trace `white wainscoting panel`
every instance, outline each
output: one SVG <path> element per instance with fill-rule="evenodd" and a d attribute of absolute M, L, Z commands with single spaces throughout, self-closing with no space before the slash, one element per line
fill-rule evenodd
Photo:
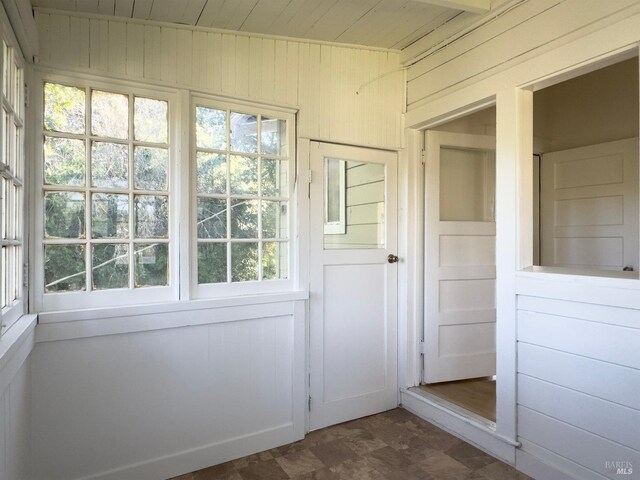
<path fill-rule="evenodd" d="M 34 316 L 24 316 L 13 325 L 0 339 L 0 478 L 8 480 L 20 480 L 32 478 L 30 458 L 31 446 L 31 409 L 30 400 L 32 396 L 31 365 L 31 354 L 35 341 L 34 328 L 36 320 Z"/>
<path fill-rule="evenodd" d="M 49 480 L 87 478 L 115 479 L 122 478 L 150 479 L 167 478 L 296 440 L 304 434 L 304 302 L 299 302 L 294 314 L 263 318 L 252 316 L 237 321 L 133 333 L 98 336 L 38 343 L 33 354 L 33 453 L 34 477 Z"/>

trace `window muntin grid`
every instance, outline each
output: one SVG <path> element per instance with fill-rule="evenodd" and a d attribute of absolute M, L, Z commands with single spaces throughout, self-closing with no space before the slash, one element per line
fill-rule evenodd
<path fill-rule="evenodd" d="M 194 111 L 195 121 L 194 150 L 195 229 L 198 284 L 215 284 L 273 280 L 284 280 L 289 278 L 290 199 L 288 142 L 287 121 L 274 116 L 238 109 L 196 104 Z"/>
<path fill-rule="evenodd" d="M 19 54 L 3 40 L 2 45 L 2 112 L 0 119 L 0 238 L 1 245 L 0 260 L 0 307 L 2 319 L 2 327 L 0 333 L 8 328 L 23 312 L 23 303 L 24 225 L 24 193 L 23 189 L 24 171 L 24 72 Z"/>
<path fill-rule="evenodd" d="M 43 132 L 43 235 L 44 293 L 57 293 L 125 289 L 169 285 L 170 213 L 169 209 L 170 161 L 169 124 L 169 105 L 167 101 L 133 93 L 122 93 L 99 88 L 82 87 L 46 82 L 44 86 Z"/>

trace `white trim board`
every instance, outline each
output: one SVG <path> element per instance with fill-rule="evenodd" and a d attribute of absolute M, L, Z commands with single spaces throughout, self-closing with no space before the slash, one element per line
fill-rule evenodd
<path fill-rule="evenodd" d="M 303 438 L 298 435 L 294 424 L 287 424 L 281 426 L 207 445 L 193 449 L 137 463 L 124 467 L 84 477 L 81 480 L 119 480 L 125 478 L 134 478 L 138 480 L 153 480 L 181 475 L 196 470 L 219 464 L 251 454 L 294 442 Z"/>
<path fill-rule="evenodd" d="M 401 389 L 401 406 L 414 414 L 487 453 L 513 466 L 516 460 L 515 453 L 516 447 L 510 443 L 516 444 L 514 440 L 504 438 L 499 435 L 488 424 L 482 424 L 477 420 L 455 412 L 446 406 L 410 389 Z"/>

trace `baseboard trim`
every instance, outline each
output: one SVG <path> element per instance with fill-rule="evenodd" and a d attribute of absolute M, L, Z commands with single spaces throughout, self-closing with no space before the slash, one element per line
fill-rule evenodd
<path fill-rule="evenodd" d="M 166 479 L 215 465 L 290 443 L 302 439 L 297 436 L 293 423 L 284 425 L 192 449 L 88 476 L 82 478 L 82 480 L 121 480 L 125 479 L 148 480 Z"/>
<path fill-rule="evenodd" d="M 523 439 L 522 442 L 522 448 L 516 452 L 516 464 L 518 469 L 537 480 L 607 480 L 605 477 L 591 470 L 585 468 L 566 458 L 560 456 L 538 445 Z"/>
<path fill-rule="evenodd" d="M 440 404 L 430 400 L 426 397 L 405 389 L 401 390 L 402 407 L 429 422 L 467 442 L 508 464 L 515 465 L 516 461 L 515 452 L 516 448 L 498 436 L 496 432 L 484 424 L 475 422 L 471 419 L 465 419 Z"/>

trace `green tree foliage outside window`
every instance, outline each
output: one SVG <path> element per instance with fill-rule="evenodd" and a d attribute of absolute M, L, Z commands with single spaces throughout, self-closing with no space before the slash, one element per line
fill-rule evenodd
<path fill-rule="evenodd" d="M 198 284 L 208 284 L 283 279 L 288 278 L 289 217 L 288 164 L 286 121 L 255 114 L 243 113 L 197 105 L 195 109 L 196 133 L 195 157 L 196 169 L 196 216 Z"/>

